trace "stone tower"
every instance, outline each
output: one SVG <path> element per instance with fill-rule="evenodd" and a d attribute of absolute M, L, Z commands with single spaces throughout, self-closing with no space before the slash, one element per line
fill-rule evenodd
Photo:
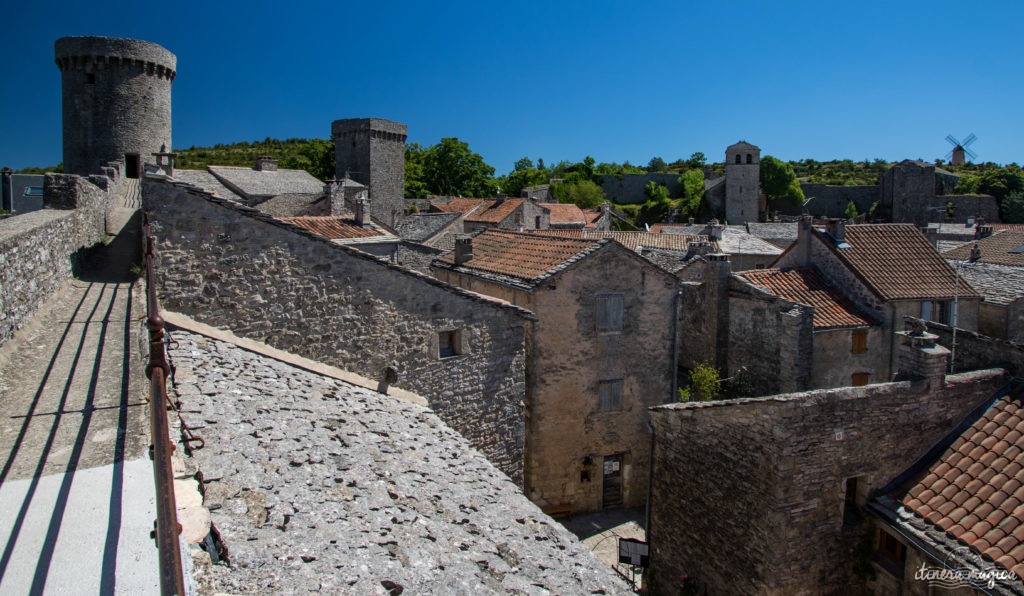
<path fill-rule="evenodd" d="M 98 173 L 100 167 L 112 161 L 123 161 L 125 176 L 140 177 L 144 160 L 152 160 L 152 154 L 171 147 L 171 85 L 176 73 L 176 57 L 160 45 L 138 40 L 101 37 L 65 37 L 55 41 L 55 61 L 62 74 L 63 153 L 64 172 L 82 175 Z"/>
<path fill-rule="evenodd" d="M 726 221 L 730 224 L 743 224 L 749 221 L 759 222 L 759 195 L 760 149 L 752 144 L 741 141 L 726 148 L 726 188 L 725 201 Z"/>
<path fill-rule="evenodd" d="M 335 143 L 336 178 L 341 179 L 346 176 L 369 187 L 370 208 L 373 216 L 388 225 L 395 226 L 404 214 L 404 147 L 407 136 L 407 125 L 379 118 L 339 119 L 332 123 L 332 137 Z"/>

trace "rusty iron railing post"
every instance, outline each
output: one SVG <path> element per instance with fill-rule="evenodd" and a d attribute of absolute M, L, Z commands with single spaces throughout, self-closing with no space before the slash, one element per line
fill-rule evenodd
<path fill-rule="evenodd" d="M 179 542 L 180 526 L 177 520 L 171 457 L 174 447 L 170 441 L 170 433 L 167 415 L 167 400 L 166 379 L 170 371 L 166 356 L 164 334 L 165 323 L 160 315 L 154 282 L 153 261 L 154 257 L 152 237 L 147 212 L 143 220 L 147 293 L 147 326 L 149 334 L 149 361 L 146 367 L 146 374 L 150 381 L 150 410 L 151 438 L 150 455 L 154 465 L 157 517 L 154 534 L 158 551 L 161 593 L 165 595 L 175 594 L 184 595 L 184 581 Z"/>

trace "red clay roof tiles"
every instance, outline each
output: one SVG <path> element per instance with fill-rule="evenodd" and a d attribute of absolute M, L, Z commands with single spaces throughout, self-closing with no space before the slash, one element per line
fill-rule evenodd
<path fill-rule="evenodd" d="M 361 227 L 356 224 L 353 218 L 338 216 L 301 216 L 279 218 L 283 221 L 289 222 L 332 240 L 341 239 L 341 240 L 379 236 L 384 236 L 383 232 L 373 227 Z"/>
<path fill-rule="evenodd" d="M 1016 390 L 998 400 L 932 463 L 890 494 L 910 511 L 943 529 L 948 535 L 1021 577 L 1024 577 L 1024 523 L 1024 484 L 1019 476 L 1024 464 L 1024 392 L 1019 385 Z M 1002 440 L 995 436 L 997 432 L 1002 433 Z"/>
<path fill-rule="evenodd" d="M 814 307 L 813 325 L 816 330 L 868 326 L 876 324 L 850 300 L 829 283 L 815 266 L 789 269 L 767 269 L 743 271 L 736 274 L 774 294 L 796 302 Z"/>
<path fill-rule="evenodd" d="M 1017 252 L 1009 252 L 1024 247 L 1024 231 L 1005 230 L 979 240 L 973 241 L 943 253 L 943 258 L 961 261 L 969 259 L 972 248 L 977 244 L 981 252 L 980 262 L 1010 266 L 1024 267 L 1024 250 Z"/>
<path fill-rule="evenodd" d="M 465 217 L 466 221 L 485 223 L 500 223 L 509 216 L 522 205 L 523 199 L 506 199 L 499 202 L 495 200 L 485 200 L 484 210 L 478 210 Z"/>
<path fill-rule="evenodd" d="M 922 233 L 912 224 L 862 224 L 845 226 L 845 239 L 850 248 L 837 248 L 821 230 L 815 230 L 840 258 L 845 261 L 883 300 L 954 298 L 955 293 L 961 298 L 976 298 L 981 296 L 962 278 L 958 282 L 955 271 L 928 241 Z"/>
<path fill-rule="evenodd" d="M 501 275 L 528 281 L 533 281 L 575 256 L 596 246 L 597 241 L 555 237 L 490 229 L 473 237 L 472 246 L 473 258 L 459 267 L 471 270 Z M 450 267 L 454 267 L 454 253 L 449 253 L 438 259 Z"/>
<path fill-rule="evenodd" d="M 583 211 L 576 205 L 569 203 L 565 204 L 557 203 L 540 203 L 540 206 L 549 210 L 550 214 L 550 225 L 574 225 L 585 226 L 587 223 L 587 218 Z"/>

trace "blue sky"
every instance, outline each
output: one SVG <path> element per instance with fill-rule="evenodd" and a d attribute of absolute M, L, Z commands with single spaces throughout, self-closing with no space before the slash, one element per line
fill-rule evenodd
<path fill-rule="evenodd" d="M 60 75 L 53 61 L 53 40 L 66 35 L 104 35 L 157 42 L 178 56 L 178 76 L 173 85 L 173 140 L 176 148 L 276 137 L 329 137 L 331 120 L 353 117 L 380 117 L 408 123 L 410 141 L 429 145 L 446 136 L 458 136 L 502 174 L 520 157 L 578 161 L 588 154 L 599 160 L 644 164 L 655 155 L 670 161 L 700 151 L 720 162 L 726 146 L 742 138 L 783 159 L 936 159 L 950 150 L 943 136 L 979 136 L 972 147 L 983 161 L 1020 162 L 1024 115 L 1022 4 L 1013 2 L 759 2 L 751 1 L 642 3 L 630 6 L 622 2 L 379 2 L 25 3 L 6 9 L 0 41 L 4 80 L 0 100 L 0 166 L 54 165 L 61 160 Z"/>

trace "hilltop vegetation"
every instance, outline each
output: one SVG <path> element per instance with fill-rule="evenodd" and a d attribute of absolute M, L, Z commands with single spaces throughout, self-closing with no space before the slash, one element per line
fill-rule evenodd
<path fill-rule="evenodd" d="M 293 138 L 282 140 L 268 138 L 263 141 L 241 142 L 229 144 L 217 144 L 212 147 L 191 147 L 177 150 L 175 167 L 183 169 L 203 169 L 208 165 L 243 166 L 253 167 L 256 157 L 265 156 L 277 157 L 280 168 L 305 170 L 318 179 L 327 180 L 334 175 L 334 142 L 318 138 L 308 139 Z"/>

